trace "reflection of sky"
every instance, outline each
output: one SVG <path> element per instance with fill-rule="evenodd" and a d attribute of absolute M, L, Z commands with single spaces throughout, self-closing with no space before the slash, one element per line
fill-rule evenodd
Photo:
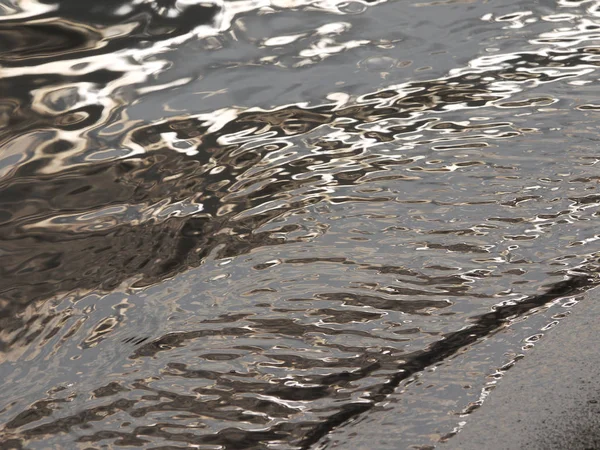
<path fill-rule="evenodd" d="M 243 14 L 232 22 L 230 31 L 205 42 L 189 41 L 179 47 L 175 53 L 168 52 L 164 55 L 176 64 L 162 75 L 171 79 L 189 76 L 193 80 L 180 92 L 161 92 L 154 98 L 142 98 L 131 109 L 134 116 L 161 109 L 146 107 L 146 102 L 168 105 L 169 110 L 206 112 L 234 105 L 245 107 L 270 107 L 301 102 L 318 105 L 331 92 L 348 92 L 352 94 L 372 92 L 374 87 L 385 87 L 412 80 L 424 80 L 447 75 L 451 69 L 467 66 L 473 58 L 490 53 L 535 50 L 539 49 L 522 41 L 536 37 L 540 30 L 549 31 L 554 24 L 527 16 L 519 40 L 508 38 L 516 33 L 512 27 L 519 18 L 495 21 L 486 16 L 502 17 L 503 11 L 514 12 L 515 4 L 509 2 L 498 5 L 475 3 L 466 8 L 461 5 L 410 5 L 403 2 L 391 2 L 377 5 L 360 14 L 342 16 L 317 12 L 297 12 L 286 10 L 261 15 Z M 290 35 L 289 43 L 276 47 L 270 45 L 274 35 L 284 40 Z M 217 51 L 206 51 L 212 43 Z M 332 21 L 339 21 L 340 26 L 331 26 Z M 193 58 L 200 51 L 203 57 Z M 522 2 L 518 2 L 520 8 L 526 9 Z M 541 8 L 533 3 L 529 8 Z"/>

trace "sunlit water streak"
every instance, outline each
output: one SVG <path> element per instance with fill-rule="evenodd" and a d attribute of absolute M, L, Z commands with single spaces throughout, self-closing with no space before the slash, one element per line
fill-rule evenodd
<path fill-rule="evenodd" d="M 516 358 L 565 315 L 564 310 L 596 283 L 598 182 L 597 134 L 600 7 L 596 2 L 504 2 L 501 6 L 478 2 L 434 2 L 244 1 L 203 3 L 192 1 L 108 1 L 90 9 L 81 2 L 3 1 L 0 5 L 0 342 L 1 353 L 0 434 L 4 443 L 15 448 L 135 447 L 150 448 L 301 448 L 347 445 L 352 419 L 375 417 L 387 403 L 405 403 L 396 415 L 403 434 L 397 448 L 434 444 L 449 438 Z"/>

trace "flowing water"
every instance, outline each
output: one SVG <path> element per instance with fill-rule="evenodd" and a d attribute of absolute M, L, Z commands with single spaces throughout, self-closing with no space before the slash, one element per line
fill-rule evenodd
<path fill-rule="evenodd" d="M 507 369 L 597 283 L 600 161 L 600 1 L 368 0 L 100 0 L 0 0 L 0 447 L 38 449 L 152 448 L 251 449 L 351 448 L 358 423 L 387 413 L 399 438 L 393 448 L 432 448 L 451 438 Z"/>

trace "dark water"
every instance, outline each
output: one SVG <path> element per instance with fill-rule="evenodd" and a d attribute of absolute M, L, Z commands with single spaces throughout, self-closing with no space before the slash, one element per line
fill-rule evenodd
<path fill-rule="evenodd" d="M 209 3 L 195 0 L 62 1 L 0 0 L 0 448 L 298 449 L 352 447 L 353 423 L 392 409 L 398 448 L 435 446 L 452 436 L 502 375 L 597 282 L 600 162 L 600 1 L 435 1 L 241 0 Z"/>

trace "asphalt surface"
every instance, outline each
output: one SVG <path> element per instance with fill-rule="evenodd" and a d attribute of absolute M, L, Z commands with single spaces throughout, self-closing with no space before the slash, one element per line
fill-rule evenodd
<path fill-rule="evenodd" d="M 600 338 L 599 332 L 600 318 L 600 291 L 596 289 L 586 294 L 585 299 L 572 308 L 571 314 L 541 340 L 530 354 L 509 370 L 482 406 L 466 419 L 466 423 L 459 434 L 437 447 L 446 450 L 593 450 L 600 449 Z"/>

